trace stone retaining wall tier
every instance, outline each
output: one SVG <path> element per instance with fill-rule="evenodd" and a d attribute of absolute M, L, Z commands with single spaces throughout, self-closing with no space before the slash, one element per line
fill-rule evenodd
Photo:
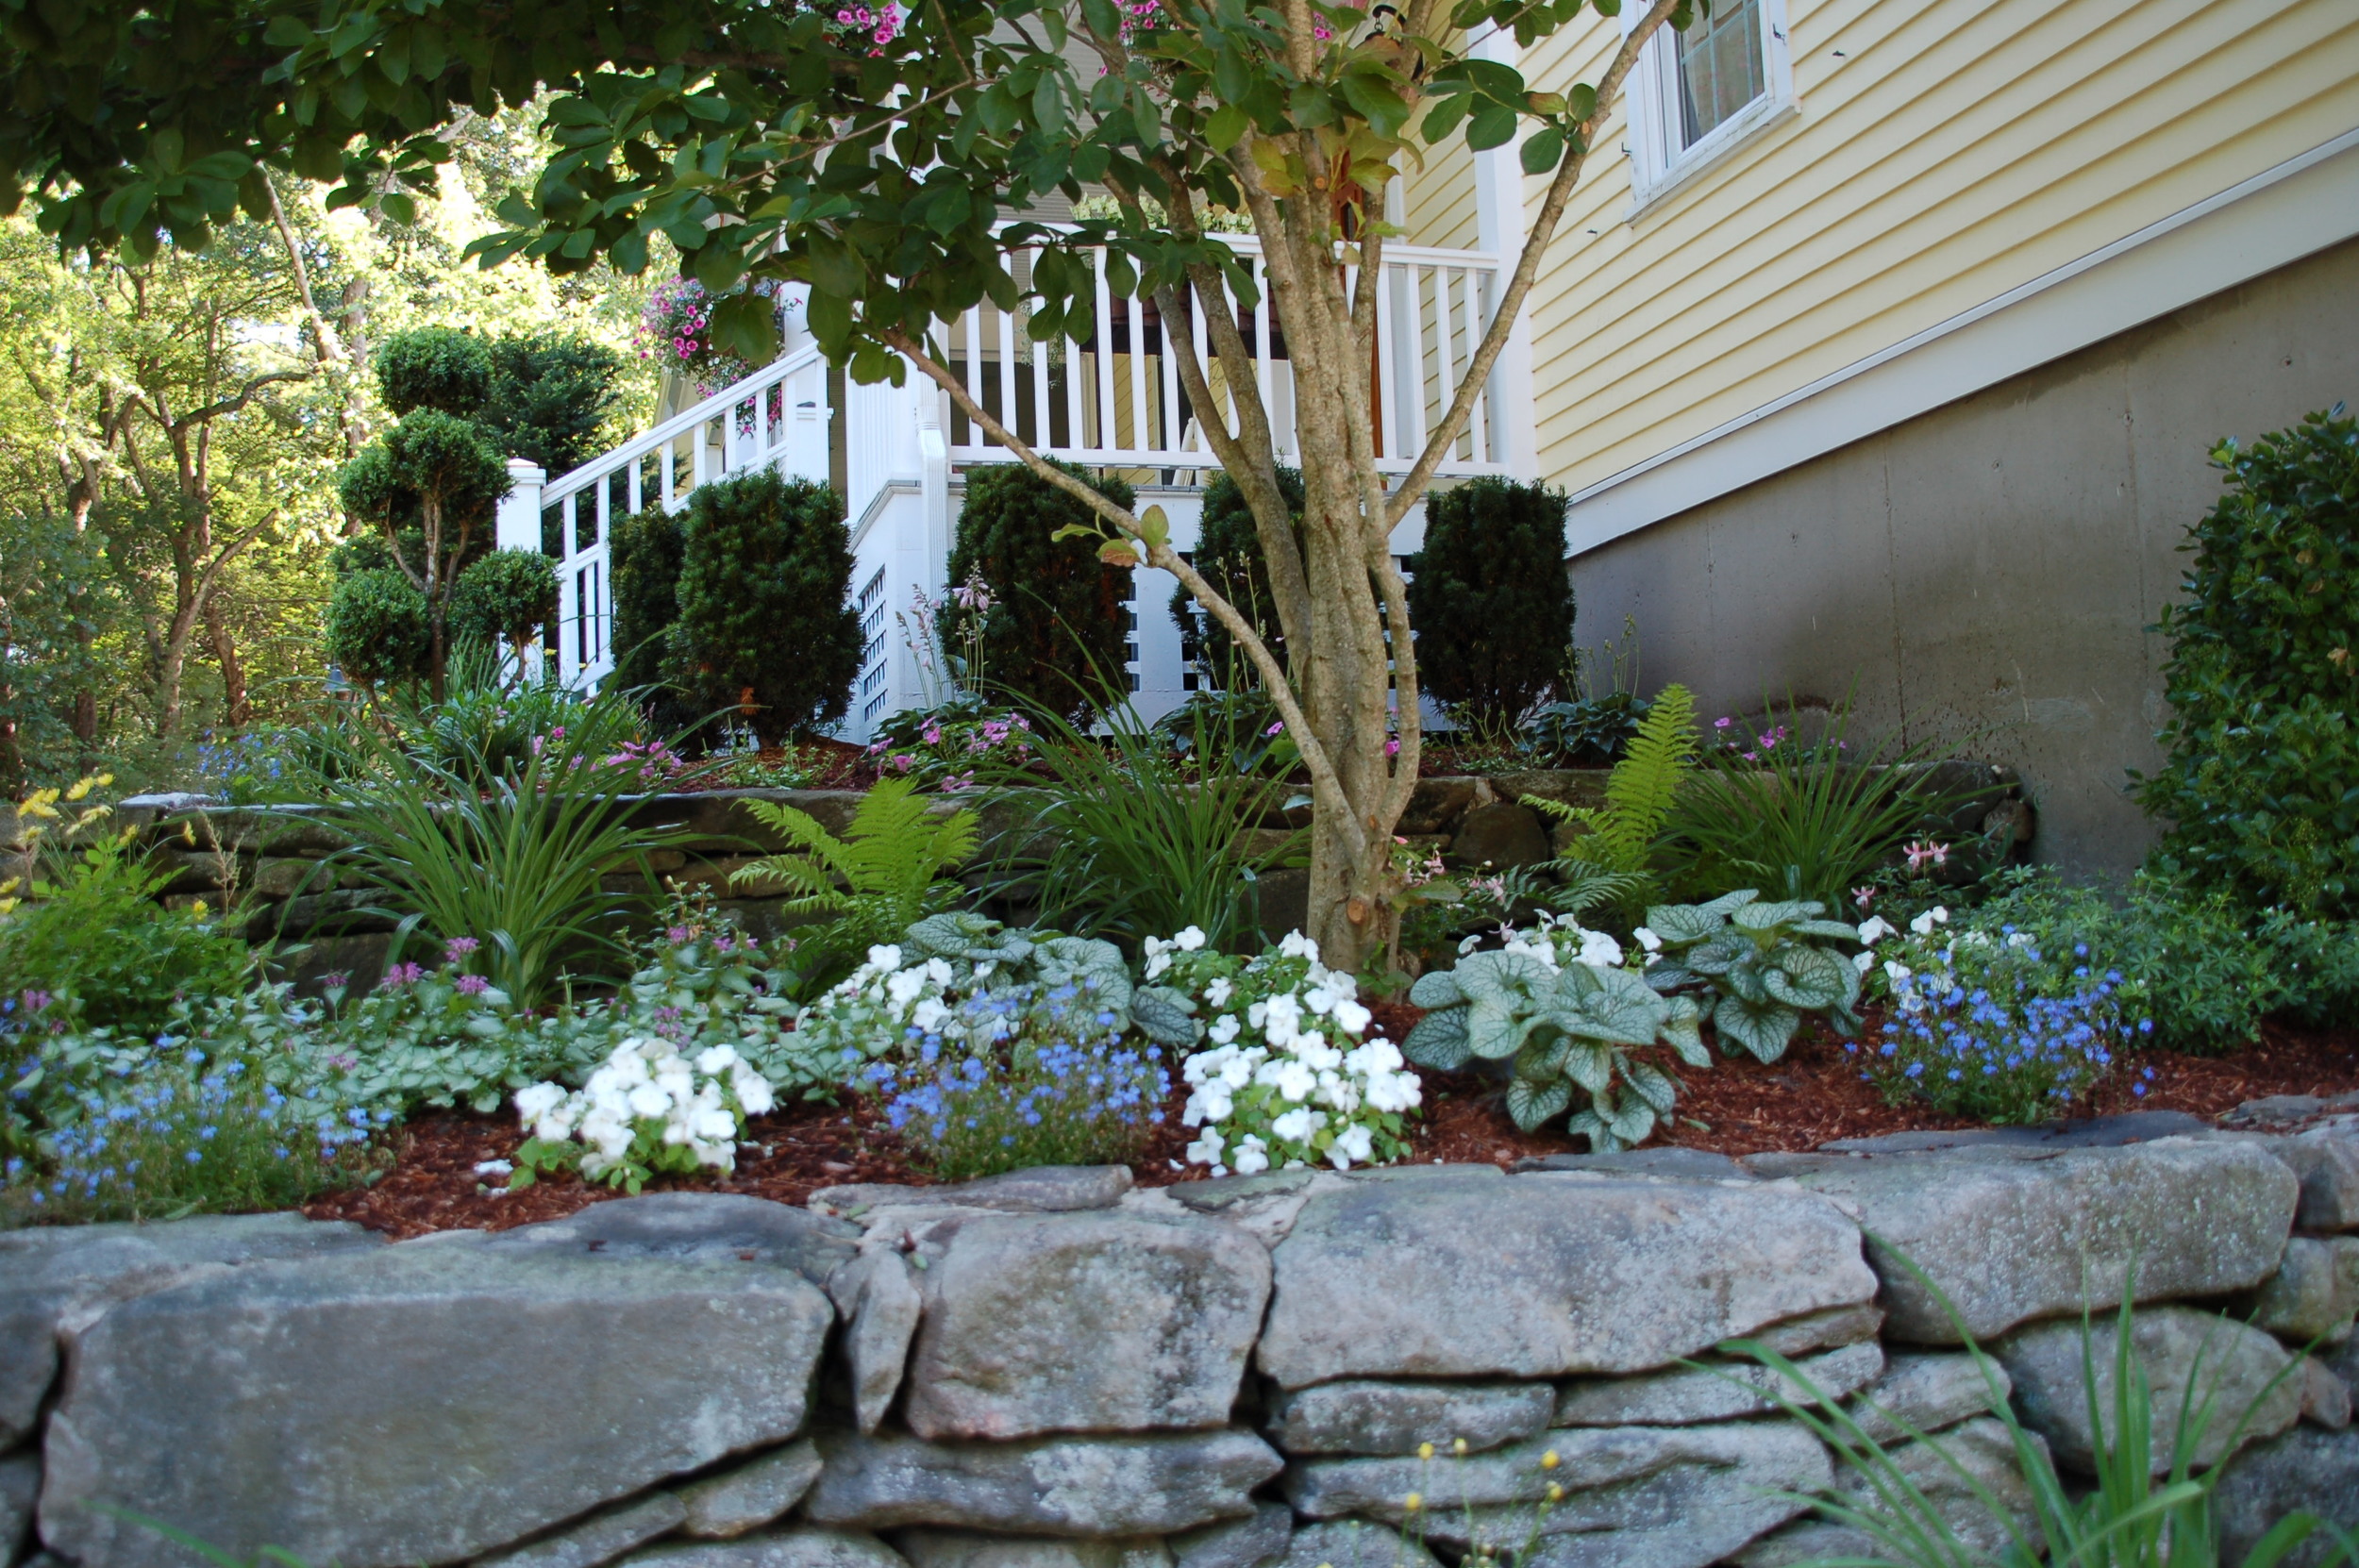
<path fill-rule="evenodd" d="M 561 1221 L 390 1244 L 355 1227 L 276 1215 L 0 1234 L 0 1568 L 39 1550 L 77 1568 L 166 1568 L 183 1554 L 115 1510 L 156 1515 L 249 1560 L 267 1544 L 343 1568 L 1391 1568 L 1537 1535 L 1536 1568 L 1774 1568 L 1863 1544 L 1787 1494 L 1858 1489 L 1784 1401 L 1843 1401 L 1966 1540 L 1996 1546 L 2029 1498 L 1993 1400 L 2011 1402 L 2067 1471 L 2086 1471 L 2096 1442 L 2079 1389 L 2083 1278 L 2103 1335 L 2126 1280 L 2165 1454 L 2191 1377 L 2217 1377 L 2225 1418 L 2197 1447 L 2224 1471 L 2222 1519 L 2246 1543 L 2288 1506 L 2330 1507 L 2359 1527 L 2359 1432 L 2351 1429 L 2359 1223 L 2309 1194 L 2359 1148 L 2353 1118 L 2257 1135 L 2185 1135 L 2161 1117 L 2123 1119 L 2065 1143 L 2012 1133 L 1733 1161 L 1622 1156 L 1510 1175 L 1484 1166 L 1281 1173 L 1137 1191 L 1122 1171 L 1038 1171 L 959 1187 L 838 1189 L 796 1209 L 745 1196 L 675 1193 L 601 1202 Z M 1996 1355 L 1987 1366 L 1955 1348 L 1943 1295 Z M 1771 1373 L 1729 1343 L 1749 1338 L 1793 1359 L 1797 1379 Z"/>

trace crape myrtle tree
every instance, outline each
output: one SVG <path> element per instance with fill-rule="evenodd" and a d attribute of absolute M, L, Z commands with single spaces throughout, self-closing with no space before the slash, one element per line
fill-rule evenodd
<path fill-rule="evenodd" d="M 832 359 L 860 380 L 899 379 L 912 364 L 1043 478 L 1090 509 L 1109 559 L 1170 570 L 1245 650 L 1298 743 L 1314 796 L 1310 923 L 1331 962 L 1355 967 L 1382 941 L 1391 836 L 1418 774 L 1417 676 L 1407 603 L 1389 539 L 1463 429 L 1562 217 L 1598 126 L 1646 41 L 1666 20 L 1684 25 L 1691 0 L 1650 0 L 1594 82 L 1534 90 L 1514 68 L 1474 58 L 1467 41 L 1504 28 L 1525 45 L 1617 0 L 1408 0 L 1368 8 L 1307 0 L 923 0 L 861 24 L 824 0 L 208 0 L 79 8 L 6 0 L 0 165 L 63 247 L 197 242 L 239 208 L 268 209 L 262 164 L 340 184 L 330 200 L 403 211 L 451 154 L 441 133 L 463 108 L 487 113 L 544 92 L 556 155 L 476 248 L 487 264 L 522 255 L 559 271 L 644 268 L 659 234 L 677 246 L 682 271 L 727 298 L 714 314 L 720 345 L 756 361 L 775 353 L 775 319 L 748 277 L 808 282 L 810 325 Z M 1293 368 L 1304 493 L 1298 534 L 1278 483 L 1272 423 L 1235 319 L 1208 310 L 1211 351 L 1237 411 L 1234 430 L 1208 419 L 1205 436 L 1254 511 L 1286 662 L 1172 546 L 1159 509 L 1133 511 L 1044 460 L 969 397 L 950 372 L 940 328 L 980 301 L 1025 311 L 1036 339 L 1089 333 L 1098 253 L 1116 293 L 1152 297 L 1166 322 L 1190 319 L 1182 291 L 1258 298 L 1252 273 L 1206 221 L 1214 209 L 1250 216 Z M 1520 135 L 1523 169 L 1548 180 L 1483 338 L 1410 472 L 1390 487 L 1376 466 L 1371 377 L 1385 186 L 1427 145 L 1503 146 Z M 1087 183 L 1113 192 L 1117 215 L 1049 229 L 1022 215 L 1053 191 L 1079 198 Z M 1167 345 L 1193 407 L 1220 407 L 1186 332 Z M 1022 285 L 1012 253 L 1037 250 Z"/>

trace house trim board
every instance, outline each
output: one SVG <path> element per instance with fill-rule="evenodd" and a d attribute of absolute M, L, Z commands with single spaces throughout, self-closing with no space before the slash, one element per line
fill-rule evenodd
<path fill-rule="evenodd" d="M 1581 490 L 1568 502 L 1566 553 L 1575 557 L 1748 485 L 2359 235 L 2359 127 Z"/>

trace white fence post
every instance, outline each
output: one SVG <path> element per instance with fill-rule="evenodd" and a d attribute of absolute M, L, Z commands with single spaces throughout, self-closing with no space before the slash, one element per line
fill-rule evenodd
<path fill-rule="evenodd" d="M 524 459 L 510 458 L 506 464 L 512 484 L 510 494 L 498 502 L 495 513 L 495 547 L 503 549 L 520 549 L 539 553 L 543 546 L 543 495 L 547 475 L 541 467 Z"/>

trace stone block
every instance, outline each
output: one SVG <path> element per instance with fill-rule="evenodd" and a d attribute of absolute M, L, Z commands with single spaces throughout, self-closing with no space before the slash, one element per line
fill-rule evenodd
<path fill-rule="evenodd" d="M 2359 1532 L 2359 1427 L 2336 1432 L 2299 1426 L 2278 1437 L 2247 1446 L 2224 1466 L 2212 1497 L 2222 1563 L 2239 1563 L 2284 1517 L 2298 1510 L 2309 1511 L 2349 1531 Z M 2329 1538 L 2315 1536 L 2281 1560 L 2281 1568 L 2319 1568 L 2334 1553 Z"/>
<path fill-rule="evenodd" d="M 1473 807 L 1464 812 L 1452 834 L 1447 858 L 1452 864 L 1470 868 L 1488 867 L 1498 870 L 1548 861 L 1554 855 L 1537 812 L 1522 806 L 1501 803 Z"/>
<path fill-rule="evenodd" d="M 1156 1221 L 1101 1210 L 1077 1213 L 993 1215 L 937 1226 L 943 1248 L 922 1276 L 923 1316 L 908 1368 L 904 1420 L 921 1438 L 1014 1438 L 1059 1430 L 1104 1431 L 1222 1426 L 1229 1419 L 1269 1293 L 1270 1256 L 1257 1242 L 1214 1220 Z"/>
<path fill-rule="evenodd" d="M 1294 1531 L 1276 1568 L 1442 1568 L 1437 1559 L 1421 1543 L 1387 1527 L 1359 1520 L 1313 1523 Z"/>
<path fill-rule="evenodd" d="M 871 1434 L 880 1427 L 902 1384 L 909 1354 L 922 1314 L 923 1299 L 899 1254 L 882 1248 L 862 1254 L 831 1276 L 828 1290 L 846 1326 L 842 1346 L 858 1428 Z"/>
<path fill-rule="evenodd" d="M 1555 1404 L 1555 1390 L 1548 1383 L 1422 1383 L 1347 1378 L 1275 1395 L 1263 1429 L 1280 1449 L 1292 1454 L 1407 1455 L 1428 1441 L 1447 1451 L 1454 1440 L 1464 1440 L 1470 1451 L 1485 1451 L 1545 1430 Z"/>
<path fill-rule="evenodd" d="M 1151 1538 L 1083 1541 L 1067 1539 L 1010 1537 L 960 1530 L 915 1528 L 899 1533 L 895 1544 L 913 1568 L 1169 1568 L 1172 1559 L 1161 1541 Z"/>
<path fill-rule="evenodd" d="M 1446 833 L 1474 801 L 1475 790 L 1474 780 L 1466 777 L 1428 777 L 1418 780 L 1396 830 L 1401 835 L 1414 838 Z"/>
<path fill-rule="evenodd" d="M 1961 1327 L 1900 1259 L 1907 1259 L 1952 1301 L 1967 1332 L 1985 1342 L 2020 1322 L 2116 1303 L 2133 1271 L 2141 1302 L 2215 1295 L 2253 1287 L 2275 1270 L 2294 1211 L 2297 1183 L 2284 1165 L 2252 1145 L 2172 1137 L 2123 1147 L 2037 1149 L 1991 1147 L 1901 1155 L 1796 1157 L 1769 1168 L 1846 1206 L 1871 1236 L 1867 1254 L 1882 1277 L 1886 1337 L 1917 1343 L 1958 1344 Z"/>
<path fill-rule="evenodd" d="M 850 1218 L 885 1208 L 946 1204 L 1013 1213 L 1067 1212 L 1113 1208 L 1132 1189 L 1134 1177 L 1127 1165 L 1037 1167 L 968 1181 L 924 1187 L 881 1183 L 851 1183 L 817 1189 L 806 1202 L 814 1211 Z"/>
<path fill-rule="evenodd" d="M 1765 1348 L 1792 1359 L 1819 1350 L 1852 1344 L 1878 1337 L 1884 1314 L 1874 1306 L 1857 1305 L 1825 1309 L 1768 1326 L 1750 1337 Z"/>
<path fill-rule="evenodd" d="M 1815 1493 L 1833 1481 L 1827 1452 L 1808 1431 L 1792 1422 L 1771 1421 L 1689 1427 L 1636 1427 L 1556 1430 L 1491 1454 L 1430 1463 L 1413 1459 L 1341 1459 L 1300 1461 L 1287 1473 L 1287 1494 L 1297 1513 L 1313 1519 L 1362 1516 L 1398 1526 L 1409 1519 L 1412 1493 L 1433 1504 L 1420 1510 L 1427 1540 L 1514 1550 L 1538 1527 L 1542 1541 L 1526 1561 L 1581 1568 L 1631 1561 L 1653 1568 L 1705 1568 L 1800 1512 L 1803 1505 L 1784 1500 L 1778 1493 Z M 1564 1492 L 1543 1515 L 1538 1508 L 1553 1484 Z"/>
<path fill-rule="evenodd" d="M 1261 1503 L 1250 1516 L 1213 1524 L 1171 1536 L 1164 1542 L 1172 1556 L 1172 1568 L 1251 1568 L 1287 1554 L 1293 1533 L 1293 1511 L 1283 1504 Z"/>
<path fill-rule="evenodd" d="M 2182 1306 L 2137 1309 L 2132 1318 L 2132 1349 L 2151 1390 L 2151 1456 L 2154 1475 L 2165 1475 L 2171 1467 L 2183 1410 L 2193 1419 L 2209 1403 L 2209 1419 L 2193 1440 L 2194 1463 L 2199 1470 L 2217 1463 L 2239 1443 L 2269 1438 L 2292 1426 L 2300 1416 L 2300 1383 L 2287 1373 L 2292 1358 L 2268 1335 L 2234 1320 Z M 2025 1426 L 2045 1436 L 2061 1466 L 2093 1474 L 2099 1436 L 2090 1425 L 2086 1377 L 2093 1372 L 2108 1446 L 2118 1438 L 2113 1429 L 2116 1319 L 2101 1315 L 2086 1326 L 2078 1318 L 2032 1325 L 2010 1334 L 1992 1348 L 2014 1382 L 2014 1402 Z"/>
<path fill-rule="evenodd" d="M 243 1560 L 275 1544 L 310 1562 L 380 1568 L 473 1558 L 743 1450 L 795 1436 L 833 1312 L 825 1296 L 792 1269 L 758 1260 L 703 1261 L 465 1238 L 247 1267 L 136 1298 L 73 1334 L 71 1384 L 48 1425 L 42 1538 L 86 1568 L 160 1568 L 180 1561 L 178 1547 L 108 1512 L 109 1505 L 161 1516 Z"/>
<path fill-rule="evenodd" d="M 847 1224 L 795 1207 L 744 1194 L 678 1192 L 654 1193 L 596 1203 L 565 1217 L 500 1232 L 490 1244 L 498 1249 L 550 1249 L 577 1256 L 723 1263 L 752 1263 L 791 1270 L 821 1288 L 856 1255 L 859 1231 Z"/>
<path fill-rule="evenodd" d="M 1970 1354 L 1906 1353 L 1888 1356 L 1884 1373 L 1864 1390 L 1850 1407 L 1852 1419 L 1868 1438 L 1883 1444 L 1901 1441 L 1911 1433 L 1931 1434 L 1993 1410 L 1991 1382 Z M 1996 1379 L 1998 1398 L 2003 1403 L 2013 1387 L 2004 1367 L 1993 1360 L 1988 1372 Z"/>
<path fill-rule="evenodd" d="M 2297 1235 L 2288 1240 L 2279 1270 L 2242 1305 L 2255 1326 L 2298 1345 L 2334 1334 L 2350 1324 L 2359 1309 L 2359 1236 L 2314 1237 Z"/>
<path fill-rule="evenodd" d="M 2019 1535 L 2036 1541 L 2034 1494 L 2020 1469 L 2013 1441 L 2003 1423 L 1984 1416 L 1933 1438 L 1888 1448 L 1887 1457 L 1960 1543 L 1991 1560 L 2002 1560 L 2007 1545 Z M 1754 1543 L 1733 1560 L 1742 1568 L 1791 1568 L 1795 1564 L 1846 1558 L 1882 1558 L 1887 1549 L 1865 1529 L 1811 1518 L 1798 1522 Z M 1883 1503 L 1857 1472 L 1845 1468 L 1836 1475 L 1835 1488 L 1848 1503 L 1863 1511 L 1881 1511 Z"/>
<path fill-rule="evenodd" d="M 780 1518 L 801 1500 L 820 1473 L 821 1462 L 814 1443 L 807 1439 L 679 1488 L 677 1494 L 682 1507 L 681 1528 L 690 1536 L 711 1539 L 734 1538 Z"/>
<path fill-rule="evenodd" d="M 1225 1430 L 1152 1436 L 1050 1437 L 1010 1443 L 933 1443 L 898 1434 L 823 1433 L 817 1438 L 826 1467 L 803 1507 L 814 1523 L 875 1529 L 930 1525 L 1023 1534 L 1092 1537 L 1167 1534 L 1254 1512 L 1253 1491 L 1283 1468 L 1280 1457 L 1252 1432 Z"/>
<path fill-rule="evenodd" d="M 41 1462 L 33 1452 L 22 1452 L 0 1459 L 0 1564 L 13 1563 L 30 1536 L 41 1480 Z"/>
<path fill-rule="evenodd" d="M 1534 1174 L 1507 1178 L 1450 1167 L 1414 1177 L 1360 1182 L 1312 1196 L 1275 1252 L 1276 1284 L 1257 1359 L 1263 1372 L 1289 1389 L 1346 1377 L 1540 1377 L 1653 1369 L 1732 1337 L 1813 1311 L 1868 1301 L 1875 1289 L 1856 1227 L 1832 1205 L 1806 1192 L 1765 1184 L 1696 1183 L 1576 1174 Z"/>
<path fill-rule="evenodd" d="M 596 1568 L 680 1526 L 687 1514 L 682 1500 L 667 1493 L 658 1493 L 603 1510 L 587 1519 L 524 1546 L 478 1560 L 476 1568 Z"/>
<path fill-rule="evenodd" d="M 2343 1378 L 2315 1357 L 2303 1357 L 2298 1375 L 2300 1419 L 2326 1429 L 2339 1430 L 2351 1426 L 2353 1415 L 2352 1392 Z"/>
<path fill-rule="evenodd" d="M 746 1536 L 732 1541 L 676 1545 L 660 1545 L 627 1559 L 627 1568 L 910 1568 L 905 1559 L 871 1534 L 819 1527 L 800 1526 L 779 1531 Z"/>
<path fill-rule="evenodd" d="M 30 1228 L 0 1233 L 0 1450 L 28 1436 L 60 1363 L 58 1338 L 60 1321 L 217 1269 L 339 1251 L 378 1249 L 384 1239 L 349 1223 L 312 1223 L 294 1213 L 253 1216 L 209 1216 L 174 1222 Z"/>
<path fill-rule="evenodd" d="M 1519 1159 L 1512 1168 L 1516 1175 L 1531 1171 L 1581 1171 L 1707 1180 L 1744 1180 L 1752 1178 L 1737 1161 L 1727 1155 L 1675 1146 L 1660 1146 L 1621 1150 L 1609 1153 L 1563 1153 Z"/>
<path fill-rule="evenodd" d="M 1874 1341 L 1865 1341 L 1803 1359 L 1794 1364 L 1807 1383 L 1792 1381 L 1762 1362 L 1731 1360 L 1625 1377 L 1585 1380 L 1566 1386 L 1558 1398 L 1552 1424 L 1557 1426 L 1686 1426 L 1767 1413 L 1782 1409 L 1778 1394 L 1799 1406 L 1840 1401 L 1874 1379 L 1883 1367 L 1883 1351 Z"/>

